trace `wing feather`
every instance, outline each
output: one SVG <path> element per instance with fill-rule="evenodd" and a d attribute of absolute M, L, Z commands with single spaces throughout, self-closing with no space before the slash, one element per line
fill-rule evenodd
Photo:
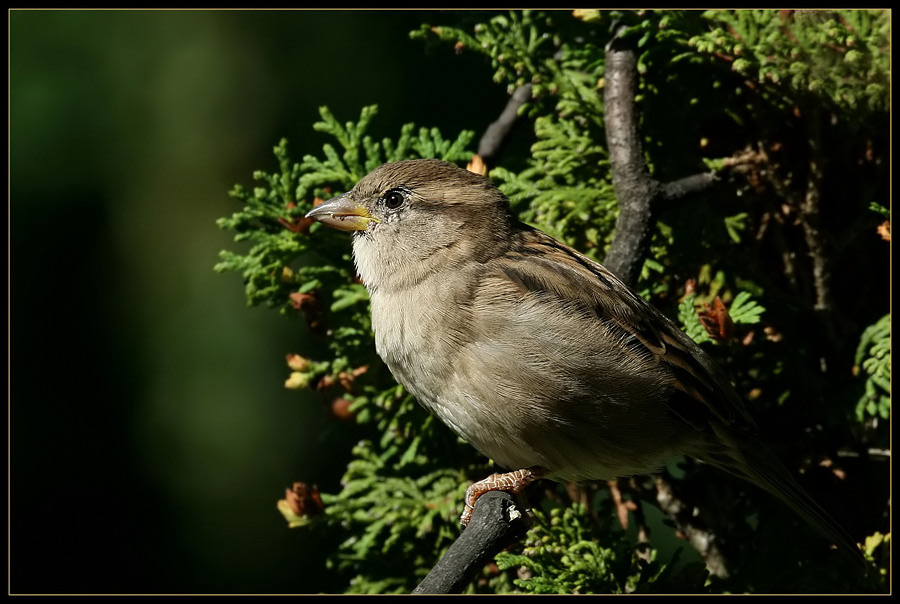
<path fill-rule="evenodd" d="M 621 339 L 633 355 L 651 355 L 670 377 L 670 385 L 678 391 L 668 405 L 672 412 L 697 429 L 704 429 L 713 418 L 727 425 L 741 424 L 748 428 L 755 427 L 741 400 L 720 368 L 679 328 L 648 302 L 635 293 L 603 266 L 535 229 L 525 226 L 519 235 L 520 243 L 514 246 L 500 259 L 500 269 L 507 279 L 523 292 L 536 292 L 554 297 L 592 313 L 615 327 L 623 335 Z"/>

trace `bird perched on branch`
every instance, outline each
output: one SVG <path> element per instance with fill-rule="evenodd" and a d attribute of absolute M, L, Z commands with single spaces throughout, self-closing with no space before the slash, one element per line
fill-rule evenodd
<path fill-rule="evenodd" d="M 419 402 L 483 454 L 510 471 L 473 484 L 467 492 L 464 525 L 479 494 L 494 488 L 518 492 L 538 477 L 569 481 L 603 480 L 657 471 L 675 456 L 688 455 L 750 481 L 776 496 L 832 541 L 859 556 L 854 540 L 796 483 L 789 472 L 761 442 L 738 394 L 716 364 L 680 329 L 603 266 L 513 217 L 507 199 L 488 179 L 441 160 L 412 160 L 382 165 L 366 176 L 350 191 L 314 208 L 306 217 L 353 234 L 353 257 L 359 274 L 369 293 L 377 351 L 395 377 Z"/>

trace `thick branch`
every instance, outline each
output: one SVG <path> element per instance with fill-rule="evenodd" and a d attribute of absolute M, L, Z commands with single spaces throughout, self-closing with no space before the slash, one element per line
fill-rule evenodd
<path fill-rule="evenodd" d="M 418 594 L 460 593 L 480 569 L 507 545 L 524 536 L 527 529 L 527 522 L 525 512 L 517 503 L 513 496 L 503 491 L 490 491 L 477 498 L 472 517 L 466 528 L 420 584 L 411 593 Z"/>
<path fill-rule="evenodd" d="M 479 142 L 477 153 L 487 165 L 493 164 L 508 136 L 519 116 L 519 110 L 523 104 L 531 99 L 532 84 L 528 83 L 516 89 L 499 117 L 489 125 Z"/>
<path fill-rule="evenodd" d="M 613 38 L 606 49 L 605 90 L 605 126 L 613 181 L 619 205 L 619 214 L 616 222 L 615 235 L 604 265 L 629 285 L 633 285 L 639 275 L 649 234 L 651 203 L 658 193 L 659 186 L 650 176 L 644 159 L 639 137 L 635 107 L 635 98 L 637 82 L 636 53 L 618 38 Z"/>
<path fill-rule="evenodd" d="M 677 200 L 705 189 L 717 181 L 713 173 L 701 173 L 663 184 L 651 178 L 643 153 L 639 134 L 635 100 L 637 85 L 636 52 L 618 37 L 614 37 L 606 47 L 605 88 L 605 124 L 613 184 L 615 188 L 619 208 L 614 237 L 604 265 L 629 285 L 633 285 L 640 273 L 650 234 L 650 222 L 654 206 L 661 200 Z"/>

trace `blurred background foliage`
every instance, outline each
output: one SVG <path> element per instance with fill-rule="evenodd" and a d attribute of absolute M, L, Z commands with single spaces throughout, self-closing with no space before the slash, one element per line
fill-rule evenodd
<path fill-rule="evenodd" d="M 324 570 L 325 535 L 288 531 L 274 504 L 296 476 L 334 490 L 347 462 L 334 452 L 349 448 L 345 432 L 335 429 L 309 395 L 284 390 L 284 352 L 297 348 L 302 325 L 261 309 L 248 310 L 236 279 L 216 275 L 210 268 L 232 237 L 215 226 L 215 219 L 235 209 L 227 192 L 259 167 L 271 165 L 273 144 L 288 136 L 294 154 L 318 151 L 325 139 L 309 129 L 324 104 L 341 116 L 356 116 L 364 104 L 380 105 L 373 133 L 393 136 L 405 122 L 432 124 L 437 115 L 448 132 L 485 128 L 506 103 L 506 91 L 491 82 L 490 65 L 444 48 L 430 51 L 407 35 L 434 14 L 417 11 L 222 11 L 14 10 L 9 13 L 10 55 L 11 592 L 15 593 L 106 592 L 324 592 L 344 590 Z"/>

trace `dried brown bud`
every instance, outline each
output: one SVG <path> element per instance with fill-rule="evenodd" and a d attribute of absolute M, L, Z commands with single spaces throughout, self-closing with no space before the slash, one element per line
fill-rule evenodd
<path fill-rule="evenodd" d="M 349 372 L 344 371 L 339 373 L 337 379 L 343 389 L 347 391 L 350 391 L 356 378 L 363 374 L 368 370 L 368 365 L 356 368 Z"/>
<path fill-rule="evenodd" d="M 766 334 L 766 340 L 774 342 L 779 342 L 784 338 L 774 327 L 770 326 L 766 326 L 764 329 L 764 333 Z"/>
<path fill-rule="evenodd" d="M 337 377 L 338 382 L 342 388 L 346 391 L 350 391 L 352 388 L 354 379 L 351 373 L 345 372 L 340 372 Z"/>
<path fill-rule="evenodd" d="M 606 482 L 616 508 L 618 519 L 622 528 L 627 529 L 629 522 L 629 512 L 633 512 L 637 510 L 637 506 L 633 501 L 624 499 L 620 490 L 618 480 L 614 479 Z"/>
<path fill-rule="evenodd" d="M 353 414 L 350 408 L 352 403 L 348 400 L 340 397 L 333 400 L 330 407 L 331 414 L 337 419 L 344 421 L 348 421 L 353 418 Z"/>
<path fill-rule="evenodd" d="M 309 329 L 314 333 L 321 333 L 326 329 L 323 325 L 321 309 L 319 307 L 319 299 L 316 291 L 312 291 L 308 293 L 294 292 L 288 295 L 290 306 L 296 310 L 302 311 L 307 322 Z"/>
<path fill-rule="evenodd" d="M 298 217 L 290 220 L 282 218 L 277 219 L 278 222 L 287 229 L 294 233 L 307 233 L 314 220 L 303 217 Z"/>
<path fill-rule="evenodd" d="M 705 303 L 705 311 L 698 311 L 698 317 L 702 325 L 712 339 L 718 341 L 723 341 L 732 337 L 733 333 L 733 322 L 727 309 L 721 299 L 717 296 L 712 307 Z"/>
<path fill-rule="evenodd" d="M 293 371 L 284 383 L 284 387 L 290 389 L 301 389 L 309 385 L 310 379 L 309 374 L 301 372 Z"/>
<path fill-rule="evenodd" d="M 471 161 L 468 164 L 466 169 L 471 172 L 478 174 L 482 176 L 487 176 L 487 167 L 482 158 L 478 154 L 473 154 Z"/>
<path fill-rule="evenodd" d="M 304 234 L 308 232 L 310 227 L 315 221 L 304 216 L 297 217 L 288 219 L 284 218 L 278 218 L 277 221 L 285 228 L 296 234 Z M 323 199 L 316 197 L 313 201 L 313 208 L 324 203 Z M 289 210 L 296 208 L 297 204 L 291 201 L 286 204 L 286 208 Z"/>
<path fill-rule="evenodd" d="M 315 386 L 316 390 L 325 390 L 331 387 L 334 383 L 334 378 L 330 375 L 325 375 L 320 378 Z"/>
<path fill-rule="evenodd" d="M 828 458 L 825 458 L 818 464 L 822 467 L 829 468 L 834 476 L 840 480 L 846 480 L 846 472 L 841 468 L 835 465 L 832 459 Z"/>
<path fill-rule="evenodd" d="M 278 222 L 287 229 L 295 233 L 304 233 L 308 232 L 309 228 L 314 221 L 301 216 L 292 219 L 278 218 Z M 296 208 L 297 204 L 293 201 L 288 201 L 285 207 L 289 210 Z"/>
<path fill-rule="evenodd" d="M 310 487 L 305 483 L 296 481 L 291 489 L 286 489 L 285 497 L 285 501 L 292 512 L 297 516 L 313 516 L 323 512 L 324 506 L 318 488 L 315 484 Z"/>
<path fill-rule="evenodd" d="M 572 12 L 572 16 L 587 23 L 591 23 L 599 21 L 601 18 L 601 12 L 597 9 L 574 9 Z"/>
<path fill-rule="evenodd" d="M 291 304 L 296 310 L 309 309 L 313 309 L 316 305 L 317 299 L 315 293 L 306 293 L 294 292 L 288 295 Z"/>
<path fill-rule="evenodd" d="M 291 353 L 286 355 L 286 361 L 289 368 L 295 371 L 306 371 L 309 366 L 308 360 L 300 355 Z"/>

